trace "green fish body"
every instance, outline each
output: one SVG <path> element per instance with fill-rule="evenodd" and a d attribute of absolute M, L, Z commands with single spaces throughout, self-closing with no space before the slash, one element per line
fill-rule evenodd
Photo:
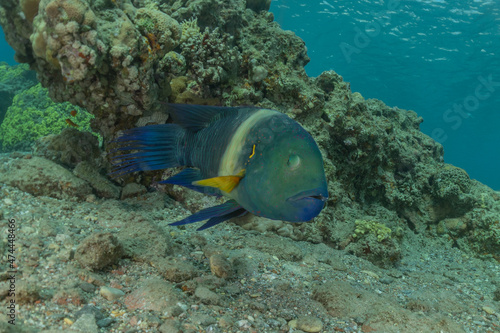
<path fill-rule="evenodd" d="M 295 222 L 306 222 L 317 216 L 324 206 L 328 195 L 322 157 L 318 147 L 312 136 L 296 122 L 284 114 L 274 110 L 245 107 L 221 107 L 169 104 L 168 111 L 174 123 L 148 126 L 128 130 L 116 140 L 119 146 L 118 150 L 136 150 L 137 152 L 119 155 L 113 158 L 115 176 L 137 171 L 164 169 L 179 166 L 190 167 L 160 183 L 177 184 L 209 195 L 224 196 L 230 199 L 223 204 L 205 209 L 170 225 L 178 225 L 208 220 L 199 230 L 204 229 L 234 217 L 250 213 L 267 218 Z"/>

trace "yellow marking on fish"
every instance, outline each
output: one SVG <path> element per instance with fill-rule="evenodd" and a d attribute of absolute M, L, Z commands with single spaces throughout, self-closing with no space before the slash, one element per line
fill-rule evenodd
<path fill-rule="evenodd" d="M 252 153 L 249 157 L 250 158 L 252 158 L 253 157 L 255 153 L 255 149 L 256 145 L 254 143 L 252 150 L 253 148 Z"/>
<path fill-rule="evenodd" d="M 198 181 L 192 182 L 192 185 L 206 186 L 211 187 L 217 188 L 225 192 L 229 193 L 238 185 L 240 181 L 245 175 L 245 169 L 243 169 L 236 175 L 215 177 Z"/>
<path fill-rule="evenodd" d="M 218 175 L 233 175 L 242 167 L 235 165 L 241 155 L 244 151 L 243 147 L 246 139 L 251 129 L 259 122 L 267 118 L 279 113 L 278 111 L 266 109 L 260 109 L 240 124 L 240 125 L 233 135 L 221 160 Z"/>

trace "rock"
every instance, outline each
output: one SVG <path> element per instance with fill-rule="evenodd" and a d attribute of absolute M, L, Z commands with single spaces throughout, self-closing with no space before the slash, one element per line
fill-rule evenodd
<path fill-rule="evenodd" d="M 31 304 L 40 299 L 40 288 L 38 284 L 32 282 L 22 281 L 17 282 L 15 287 L 16 291 L 16 296 L 15 298 L 17 303 L 22 304 Z"/>
<path fill-rule="evenodd" d="M 221 297 L 214 292 L 207 288 L 203 286 L 200 286 L 196 288 L 195 292 L 195 296 L 200 299 L 203 303 L 208 304 L 219 304 L 221 301 Z"/>
<path fill-rule="evenodd" d="M 74 318 L 77 319 L 86 314 L 89 314 L 93 316 L 96 320 L 100 320 L 104 318 L 104 317 L 103 313 L 94 305 L 92 304 L 88 304 L 84 306 L 74 314 Z"/>
<path fill-rule="evenodd" d="M 191 320 L 194 324 L 199 325 L 203 327 L 207 327 L 208 326 L 216 323 L 216 319 L 211 315 L 200 313 L 195 313 L 191 316 Z"/>
<path fill-rule="evenodd" d="M 128 310 L 133 310 L 137 309 L 158 311 L 165 314 L 167 316 L 171 315 L 174 311 L 177 311 L 179 299 L 178 293 L 173 285 L 163 280 L 155 278 L 156 279 L 144 279 L 139 283 L 139 287 L 131 293 L 126 296 L 124 302 Z"/>
<path fill-rule="evenodd" d="M 114 318 L 103 318 L 105 319 L 98 320 L 96 323 L 98 327 L 107 327 L 112 324 L 112 323 L 116 321 Z"/>
<path fill-rule="evenodd" d="M 104 286 L 103 285 L 100 289 L 100 294 L 105 298 L 110 301 L 116 300 L 125 295 L 125 294 L 122 290 L 110 287 Z"/>
<path fill-rule="evenodd" d="M 95 191 L 98 196 L 103 198 L 107 198 L 118 199 L 120 195 L 120 188 L 114 185 L 107 179 L 99 173 L 96 169 L 91 163 L 84 161 L 78 163 L 73 171 L 74 175 L 88 182 Z"/>
<path fill-rule="evenodd" d="M 72 304 L 76 306 L 81 306 L 81 305 L 86 303 L 84 298 L 80 289 L 63 287 L 59 290 L 58 290 L 52 298 L 52 302 L 53 302 L 60 305 L 65 305 Z"/>
<path fill-rule="evenodd" d="M 94 293 L 95 289 L 95 286 L 92 284 L 87 282 L 83 282 L 78 286 L 84 291 L 90 293 Z"/>
<path fill-rule="evenodd" d="M 125 256 L 133 258 L 139 261 L 150 262 L 155 259 L 168 255 L 171 251 L 171 237 L 164 228 L 161 228 L 154 224 L 145 220 L 138 218 L 136 219 L 132 219 L 123 227 L 117 235 L 118 238 L 123 247 Z"/>
<path fill-rule="evenodd" d="M 228 315 L 224 315 L 222 316 L 221 316 L 218 322 L 218 325 L 222 328 L 228 328 L 232 327 L 235 323 L 235 322 L 234 318 Z"/>
<path fill-rule="evenodd" d="M 210 267 L 211 271 L 215 276 L 226 279 L 231 277 L 233 275 L 233 271 L 232 267 L 230 263 L 225 257 L 221 255 L 215 254 L 210 257 Z"/>
<path fill-rule="evenodd" d="M 123 253 L 122 247 L 116 238 L 110 233 L 96 233 L 98 234 L 93 234 L 84 239 L 82 243 L 76 248 L 75 259 L 84 267 L 91 270 L 99 270 L 109 265 L 117 262 L 121 257 Z"/>
<path fill-rule="evenodd" d="M 494 314 L 496 312 L 495 309 L 494 309 L 491 307 L 487 306 L 483 306 L 482 309 L 484 311 L 489 314 Z"/>
<path fill-rule="evenodd" d="M 121 193 L 121 198 L 119 199 L 123 200 L 127 198 L 135 197 L 139 195 L 144 194 L 148 191 L 147 190 L 145 186 L 135 183 L 130 183 L 126 185 L 125 185 Z"/>
<path fill-rule="evenodd" d="M 181 325 L 179 321 L 177 320 L 172 319 L 168 319 L 163 322 L 164 323 L 160 326 L 159 331 L 162 333 L 181 333 Z"/>
<path fill-rule="evenodd" d="M 93 315 L 89 313 L 85 313 L 77 320 L 75 321 L 73 325 L 71 325 L 70 330 L 79 332 L 88 333 L 98 333 L 99 329 L 96 323 L 96 319 Z"/>
<path fill-rule="evenodd" d="M 74 128 L 66 128 L 58 135 L 53 134 L 45 136 L 36 141 L 34 145 L 34 155 L 37 156 L 42 157 L 62 165 L 73 168 L 79 163 L 83 161 L 87 161 L 96 164 L 101 164 L 101 154 L 97 137 L 89 132 L 84 132 Z"/>
<path fill-rule="evenodd" d="M 297 319 L 296 320 L 296 327 L 301 330 L 305 332 L 312 333 L 320 332 L 322 330 L 323 326 L 323 325 L 320 319 L 308 316 L 304 316 Z"/>
<path fill-rule="evenodd" d="M 92 193 L 91 187 L 83 180 L 73 175 L 70 171 L 59 165 L 44 158 L 38 157 L 33 157 L 30 159 L 16 159 L 7 164 L 4 164 L 3 168 L 0 172 L 0 182 L 18 188 L 22 191 L 30 193 L 36 196 L 48 196 L 59 199 L 70 199 L 77 198 L 83 201 L 86 196 Z"/>
<path fill-rule="evenodd" d="M 153 262 L 153 266 L 157 269 L 160 274 L 168 280 L 174 282 L 180 282 L 188 280 L 193 278 L 199 275 L 199 270 L 195 266 L 188 262 L 165 258 L 156 258 Z"/>

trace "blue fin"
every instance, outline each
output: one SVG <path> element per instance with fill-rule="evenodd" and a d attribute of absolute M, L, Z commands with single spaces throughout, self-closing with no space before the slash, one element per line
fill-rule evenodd
<path fill-rule="evenodd" d="M 244 208 L 240 208 L 240 209 L 234 211 L 228 214 L 216 217 L 214 217 L 208 220 L 204 225 L 197 229 L 197 231 L 201 231 L 225 221 L 230 219 L 234 217 L 244 216 L 247 212 Z"/>
<path fill-rule="evenodd" d="M 167 104 L 169 113 L 172 118 L 174 123 L 179 125 L 185 129 L 194 132 L 198 131 L 209 126 L 213 122 L 225 117 L 225 116 L 235 113 L 242 108 L 236 107 L 230 107 L 208 106 L 200 105 L 178 104 Z"/>
<path fill-rule="evenodd" d="M 180 166 L 179 160 L 182 158 L 179 143 L 184 136 L 185 131 L 178 125 L 172 124 L 163 124 L 140 127 L 127 130 L 112 143 L 118 143 L 118 147 L 112 151 L 138 150 L 138 152 L 117 155 L 112 158 L 113 168 L 111 175 L 115 177 L 138 171 L 157 170 Z"/>
<path fill-rule="evenodd" d="M 220 205 L 215 206 L 203 209 L 179 221 L 168 224 L 174 226 L 183 225 L 201 221 L 212 218 L 226 215 L 242 208 L 235 200 L 232 199 Z"/>
<path fill-rule="evenodd" d="M 201 174 L 200 170 L 192 168 L 187 168 L 173 176 L 165 180 L 158 182 L 161 184 L 171 184 L 183 186 L 190 189 L 197 191 L 204 194 L 210 195 L 221 196 L 221 194 L 219 190 L 211 187 L 192 185 L 192 182 L 202 180 L 203 178 Z"/>

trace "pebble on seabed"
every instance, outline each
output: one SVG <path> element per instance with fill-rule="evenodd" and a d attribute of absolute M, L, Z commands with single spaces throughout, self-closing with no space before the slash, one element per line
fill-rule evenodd
<path fill-rule="evenodd" d="M 103 285 L 100 289 L 100 294 L 105 298 L 110 301 L 116 300 L 125 295 L 125 294 L 122 290 L 110 287 L 104 286 Z"/>
<path fill-rule="evenodd" d="M 291 328 L 297 328 L 305 332 L 312 333 L 320 332 L 322 330 L 323 326 L 322 321 L 317 318 L 309 316 L 304 316 L 293 320 L 289 322 L 290 329 Z"/>

